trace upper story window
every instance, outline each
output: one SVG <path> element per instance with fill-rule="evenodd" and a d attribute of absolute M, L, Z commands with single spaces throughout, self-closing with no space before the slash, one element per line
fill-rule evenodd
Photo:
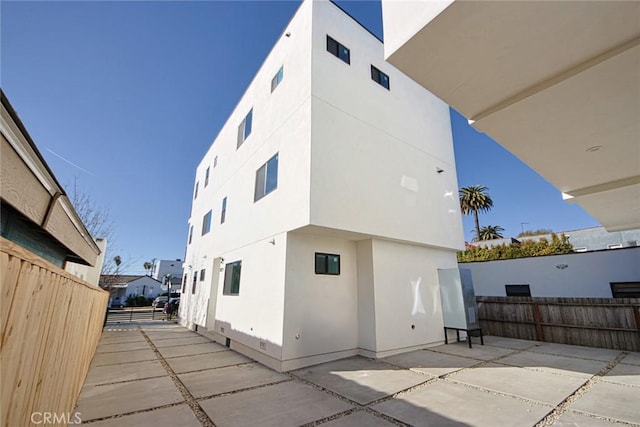
<path fill-rule="evenodd" d="M 238 133 L 237 148 L 239 148 L 242 144 L 248 137 L 251 133 L 252 129 L 252 108 L 247 115 L 241 123 L 238 128 Z"/>
<path fill-rule="evenodd" d="M 222 203 L 221 214 L 221 218 L 220 222 L 221 224 L 225 222 L 226 216 L 227 198 L 228 197 L 224 197 Z"/>
<path fill-rule="evenodd" d="M 196 182 L 194 192 L 194 199 L 196 199 L 198 195 L 199 182 Z"/>
<path fill-rule="evenodd" d="M 510 285 L 505 285 L 506 296 L 517 297 L 531 297 L 530 285 L 526 284 L 514 284 Z"/>
<path fill-rule="evenodd" d="M 201 270 L 200 271 L 200 281 L 204 281 L 205 279 L 206 271 L 207 270 L 203 269 Z"/>
<path fill-rule="evenodd" d="M 272 79 L 271 84 L 271 92 L 273 92 L 283 79 L 283 67 L 282 65 L 276 74 Z"/>
<path fill-rule="evenodd" d="M 208 166 L 205 173 L 205 176 L 204 187 L 208 187 L 207 186 L 209 182 L 210 169 Z"/>
<path fill-rule="evenodd" d="M 211 210 L 203 217 L 202 228 L 202 233 L 200 234 L 204 235 L 206 234 L 210 231 L 211 225 L 211 220 L 212 212 Z"/>
<path fill-rule="evenodd" d="M 332 38 L 327 34 L 327 51 L 331 53 L 346 63 L 350 65 L 350 50 L 346 47 Z"/>
<path fill-rule="evenodd" d="M 218 157 L 217 154 L 214 158 L 213 168 L 214 166 L 214 169 L 217 165 L 218 161 Z"/>
<path fill-rule="evenodd" d="M 196 270 L 194 273 L 192 287 L 192 292 L 190 293 L 195 294 L 196 292 L 196 287 L 197 283 L 198 273 Z"/>
<path fill-rule="evenodd" d="M 277 188 L 278 174 L 278 153 L 277 153 L 256 171 L 256 177 L 254 197 L 254 202 L 257 201 Z"/>
<path fill-rule="evenodd" d="M 371 65 L 371 78 L 376 82 L 388 90 L 390 90 L 389 77 L 389 76 L 378 69 L 375 66 Z"/>
<path fill-rule="evenodd" d="M 189 231 L 188 245 L 189 244 L 193 243 L 192 242 L 193 232 L 193 225 L 191 225 Z"/>

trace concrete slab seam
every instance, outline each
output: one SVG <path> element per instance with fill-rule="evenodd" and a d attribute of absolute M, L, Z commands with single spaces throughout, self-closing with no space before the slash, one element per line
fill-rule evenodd
<path fill-rule="evenodd" d="M 627 354 L 623 352 L 618 355 L 614 360 L 610 362 L 598 372 L 595 374 L 555 407 L 549 414 L 538 423 L 535 427 L 547 427 L 553 425 L 558 418 L 569 410 L 569 407 L 576 401 L 585 394 L 604 376 L 616 366 Z"/>
<path fill-rule="evenodd" d="M 201 423 L 203 427 L 215 427 L 215 425 L 190 392 L 160 353 L 158 349 L 147 335 L 144 330 L 141 329 L 140 331 L 147 341 L 156 355 L 158 359 L 184 398 L 194 414 L 197 420 Z"/>
<path fill-rule="evenodd" d="M 292 379 L 288 378 L 290 379 L 285 379 L 265 384 L 255 385 L 257 386 L 252 386 L 236 390 L 229 391 L 205 396 L 201 397 L 195 398 L 196 401 L 200 401 L 224 397 L 244 392 L 246 392 L 271 386 L 292 381 Z"/>
<path fill-rule="evenodd" d="M 166 359 L 175 359 L 184 357 L 188 357 L 206 354 L 218 353 L 222 353 L 226 351 L 231 351 L 228 349 L 223 349 L 225 350 L 221 350 L 212 352 L 208 351 L 201 353 L 188 354 L 184 355 L 170 356 L 164 358 Z M 160 347 L 163 349 L 168 348 L 172 348 L 170 347 Z"/>
<path fill-rule="evenodd" d="M 103 364 L 94 366 L 95 367 L 112 366 L 134 364 L 132 363 L 137 363 L 153 361 L 157 360 L 155 359 L 144 359 L 146 360 L 129 361 L 114 363 Z"/>
<path fill-rule="evenodd" d="M 238 363 L 233 363 L 229 365 L 228 365 L 198 369 L 187 371 L 177 373 L 177 375 L 180 375 L 190 373 L 194 373 L 206 371 L 213 370 L 235 366 L 239 366 L 248 365 L 256 363 L 256 362 L 252 360 L 250 361 Z M 166 358 L 169 359 L 175 359 L 173 358 Z"/>
<path fill-rule="evenodd" d="M 103 386 L 119 384 L 128 383 L 146 380 L 151 379 L 160 378 L 168 375 L 166 373 L 164 374 L 149 377 L 139 378 L 128 380 L 116 381 L 110 382 L 97 384 L 93 384 L 92 387 L 99 387 Z M 132 363 L 136 363 L 138 362 L 134 362 Z"/>
<path fill-rule="evenodd" d="M 364 410 L 372 415 L 390 422 L 399 426 L 408 426 L 399 420 L 373 410 L 373 409 L 369 407 L 395 398 L 399 395 L 413 391 L 436 381 L 437 377 L 431 377 L 426 381 L 402 390 L 388 396 L 375 400 L 364 405 L 335 392 L 296 375 L 290 372 L 286 373 L 294 379 L 304 384 L 306 384 L 318 390 L 328 394 L 338 399 L 355 406 L 354 412 L 358 410 Z M 314 423 L 322 421 L 322 423 L 348 415 L 345 410 L 345 412 L 326 418 L 333 418 L 328 420 L 323 419 L 314 421 Z"/>
<path fill-rule="evenodd" d="M 534 351 L 536 347 L 533 348 L 528 350 L 530 351 L 539 354 L 543 354 L 556 356 L 567 357 L 584 360 L 601 362 L 605 362 L 606 360 L 599 359 L 595 359 L 582 356 L 571 355 L 552 353 L 538 351 Z M 622 350 L 606 349 L 607 350 L 618 351 L 623 352 Z M 571 344 L 566 344 L 569 345 Z"/>
<path fill-rule="evenodd" d="M 186 400 L 178 402 L 152 407 L 119 414 L 102 417 L 89 420 L 82 420 L 82 425 L 95 423 L 96 422 L 108 420 L 116 419 L 132 415 L 143 413 L 154 412 L 154 411 L 168 408 L 186 404 Z"/>

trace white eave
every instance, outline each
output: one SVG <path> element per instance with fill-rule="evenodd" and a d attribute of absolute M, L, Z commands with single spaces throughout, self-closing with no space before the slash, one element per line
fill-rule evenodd
<path fill-rule="evenodd" d="M 640 228 L 640 2 L 596 1 L 534 2 L 479 2 L 459 1 L 442 3 L 433 13 L 424 13 L 430 6 L 423 2 L 398 2 L 383 0 L 385 38 L 391 38 L 390 48 L 385 53 L 390 62 L 468 118 L 473 127 L 489 135 L 586 210 L 609 231 Z M 414 15 L 423 22 L 407 22 Z"/>

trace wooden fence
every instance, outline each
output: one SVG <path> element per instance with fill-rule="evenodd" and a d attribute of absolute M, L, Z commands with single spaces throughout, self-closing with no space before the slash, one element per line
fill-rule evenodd
<path fill-rule="evenodd" d="M 477 296 L 479 322 L 485 335 L 493 335 L 514 338 L 631 351 L 640 351 L 640 299 L 634 298 L 542 298 L 520 297 L 489 297 Z"/>
<path fill-rule="evenodd" d="M 0 355 L 1 394 L 0 421 L 1 427 L 26 426 L 42 422 L 48 412 L 54 424 L 63 425 L 75 420 L 73 410 L 101 334 L 108 293 L 86 283 L 37 256 L 5 239 L 0 239 L 1 342 Z"/>

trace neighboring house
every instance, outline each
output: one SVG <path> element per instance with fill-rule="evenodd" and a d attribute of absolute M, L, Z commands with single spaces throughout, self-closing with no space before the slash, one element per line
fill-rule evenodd
<path fill-rule="evenodd" d="M 628 247 L 616 250 L 603 250 L 578 253 L 478 262 L 461 263 L 460 267 L 471 271 L 475 294 L 479 296 L 510 296 L 608 298 L 617 297 L 629 297 L 640 298 L 640 247 Z"/>
<path fill-rule="evenodd" d="M 106 239 L 98 238 L 95 241 L 101 253 L 98 257 L 94 266 L 89 266 L 78 263 L 70 262 L 66 262 L 65 270 L 76 276 L 97 287 L 99 284 L 100 277 L 106 251 L 107 242 Z"/>
<path fill-rule="evenodd" d="M 70 262 L 92 266 L 96 265 L 100 249 L 87 230 L 73 207 L 71 202 L 36 146 L 20 119 L 3 92 L 1 92 L 2 110 L 1 120 L 2 142 L 0 159 L 1 217 L 1 235 L 61 268 Z"/>
<path fill-rule="evenodd" d="M 169 275 L 174 286 L 181 283 L 183 275 L 183 263 L 181 259 L 177 259 L 173 260 L 155 260 L 153 264 L 151 277 L 164 283 L 166 282 L 168 274 Z"/>
<path fill-rule="evenodd" d="M 438 269 L 457 269 L 456 252 L 464 245 L 448 106 L 383 60 L 383 43 L 336 5 L 327 1 L 303 1 L 197 168 L 194 186 L 180 308 L 181 324 L 211 332 L 215 339 L 276 369 L 286 370 L 358 354 L 380 357 L 440 343 L 444 338 Z"/>
<path fill-rule="evenodd" d="M 640 245 L 640 229 L 633 229 L 631 230 L 608 232 L 603 226 L 582 229 L 554 232 L 558 236 L 565 235 L 573 246 L 574 252 L 582 252 L 631 247 L 635 247 Z M 518 244 L 525 241 L 538 241 L 542 239 L 547 239 L 550 243 L 552 239 L 552 233 L 532 236 L 526 236 L 514 238 L 508 238 L 469 242 L 467 246 L 476 246 L 487 247 L 503 245 Z"/>
<path fill-rule="evenodd" d="M 603 226 L 582 229 L 563 231 L 555 234 L 560 235 L 564 235 L 569 238 L 569 241 L 573 246 L 575 252 L 582 252 L 609 249 L 616 249 L 628 247 L 635 247 L 640 245 L 640 229 L 608 232 Z M 529 240 L 537 240 L 544 238 L 551 240 L 551 234 L 546 235 L 532 236 L 517 238 L 522 241 Z"/>
<path fill-rule="evenodd" d="M 143 296 L 148 299 L 157 297 L 160 293 L 167 292 L 166 288 L 163 289 L 163 284 L 159 281 L 149 276 L 143 275 L 102 275 L 100 278 L 100 286 L 105 289 L 110 290 L 111 293 L 109 303 L 109 307 L 120 307 L 124 305 L 128 297 Z"/>

